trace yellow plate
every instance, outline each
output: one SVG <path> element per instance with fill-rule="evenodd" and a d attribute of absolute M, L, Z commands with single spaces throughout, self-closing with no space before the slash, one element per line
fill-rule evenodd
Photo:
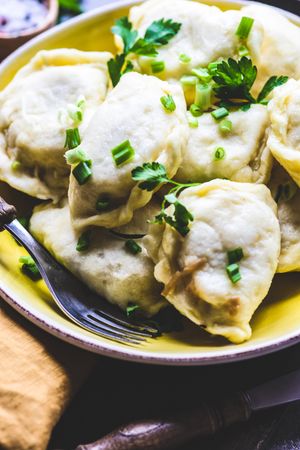
<path fill-rule="evenodd" d="M 253 334 L 251 340 L 240 345 L 233 345 L 220 338 L 211 337 L 197 327 L 187 322 L 183 331 L 167 335 L 136 347 L 131 347 L 109 341 L 82 329 L 68 320 L 57 308 L 43 281 L 36 283 L 32 282 L 19 271 L 18 257 L 26 252 L 4 231 L 0 236 L 0 291 L 4 299 L 27 318 L 42 328 L 64 340 L 76 345 L 97 353 L 124 359 L 152 363 L 180 365 L 202 365 L 239 360 L 268 353 L 300 341 L 300 274 L 276 275 L 269 295 L 255 314 L 251 323 Z M 0 88 L 4 87 L 14 75 L 38 50 L 65 47 L 73 47 L 84 50 L 107 50 L 114 51 L 113 41 L 110 29 L 115 19 L 127 13 L 129 6 L 135 3 L 134 1 L 112 3 L 78 17 L 39 36 L 15 52 L 0 65 Z M 31 208 L 32 200 L 3 184 L 0 187 L 0 193 L 6 200 L 15 204 L 21 213 Z M 239 9 L 246 2 L 221 2 L 205 2 L 223 7 Z M 287 14 L 293 21 L 300 26 L 300 18 Z"/>

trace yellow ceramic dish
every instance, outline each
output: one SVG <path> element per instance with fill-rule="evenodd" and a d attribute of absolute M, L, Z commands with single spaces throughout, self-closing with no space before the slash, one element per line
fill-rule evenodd
<path fill-rule="evenodd" d="M 300 273 L 286 274 L 276 276 L 269 294 L 252 319 L 253 336 L 249 341 L 239 345 L 229 344 L 225 339 L 212 337 L 192 324 L 186 321 L 184 331 L 169 334 L 136 347 L 111 342 L 82 329 L 68 320 L 57 308 L 43 281 L 33 283 L 20 272 L 18 258 L 26 252 L 4 231 L 0 236 L 0 291 L 4 299 L 27 318 L 49 332 L 71 343 L 97 353 L 124 359 L 152 363 L 180 365 L 192 365 L 211 364 L 239 360 L 268 353 L 300 341 Z M 114 51 L 113 41 L 110 29 L 115 19 L 127 14 L 128 8 L 134 1 L 113 3 L 76 18 L 45 33 L 27 44 L 11 55 L 0 67 L 0 89 L 8 83 L 17 71 L 21 67 L 39 50 L 63 47 L 73 47 L 83 50 L 105 50 Z M 21 214 L 32 207 L 32 199 L 11 189 L 3 183 L 0 187 L 0 194 L 9 202 L 16 204 Z M 215 1 L 206 3 L 215 4 L 223 8 L 240 8 L 246 2 L 223 2 Z M 300 26 L 300 20 L 297 16 L 289 15 L 291 19 Z"/>

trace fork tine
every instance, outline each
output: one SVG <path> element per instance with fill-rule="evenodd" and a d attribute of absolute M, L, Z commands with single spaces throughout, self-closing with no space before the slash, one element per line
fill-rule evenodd
<path fill-rule="evenodd" d="M 122 337 L 124 336 L 130 339 L 135 339 L 139 341 L 145 341 L 145 337 L 144 337 L 140 335 L 133 334 L 129 331 L 127 330 L 125 331 L 116 329 L 113 327 L 104 323 L 99 319 L 96 317 L 94 317 L 89 313 L 85 315 L 85 319 L 91 321 L 94 325 L 95 326 L 99 326 L 103 329 Z"/>
<path fill-rule="evenodd" d="M 102 318 L 106 317 L 106 319 L 111 321 L 114 325 L 115 327 L 118 323 L 118 325 L 124 327 L 128 330 L 133 331 L 133 330 L 140 333 L 147 333 L 147 336 L 153 337 L 157 337 L 161 336 L 161 333 L 158 328 L 155 328 L 146 323 L 138 323 L 136 324 L 131 322 L 127 322 L 121 319 L 106 312 L 98 310 L 99 309 L 94 309 L 93 312 L 97 314 Z"/>
<path fill-rule="evenodd" d="M 137 325 L 125 322 L 113 316 L 111 316 L 104 312 L 99 310 L 91 310 L 98 318 L 94 317 L 95 320 L 98 320 L 112 327 L 113 329 L 125 332 L 128 332 L 137 336 L 151 337 L 156 336 L 158 330 L 153 329 L 153 332 L 149 326 L 149 331 L 146 327 L 141 327 L 140 324 Z"/>
<path fill-rule="evenodd" d="M 107 329 L 102 328 L 99 324 L 95 325 L 92 321 L 83 317 L 82 317 L 79 324 L 88 330 L 101 336 L 108 339 L 112 339 L 115 341 L 120 342 L 124 344 L 133 344 L 138 345 L 145 341 L 144 339 L 140 338 L 133 338 L 125 336 L 126 335 L 117 334 Z"/>

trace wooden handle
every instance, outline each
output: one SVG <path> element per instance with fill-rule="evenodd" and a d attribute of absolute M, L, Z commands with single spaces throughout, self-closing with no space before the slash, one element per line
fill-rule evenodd
<path fill-rule="evenodd" d="M 1 196 L 0 198 L 0 230 L 2 229 L 4 225 L 8 224 L 13 221 L 16 217 L 17 212 L 14 206 L 7 203 L 5 201 Z"/>
<path fill-rule="evenodd" d="M 248 397 L 242 393 L 238 393 L 226 398 L 217 403 L 203 404 L 198 408 L 187 413 L 181 413 L 168 419 L 162 419 L 139 421 L 133 423 L 117 429 L 108 435 L 93 443 L 78 446 L 75 450 L 154 450 L 173 449 L 183 445 L 193 438 L 215 434 L 218 431 L 235 423 L 248 420 L 251 414 Z"/>

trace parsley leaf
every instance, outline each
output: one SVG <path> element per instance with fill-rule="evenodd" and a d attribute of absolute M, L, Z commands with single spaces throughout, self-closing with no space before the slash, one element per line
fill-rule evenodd
<path fill-rule="evenodd" d="M 162 224 L 164 222 L 166 223 L 177 231 L 183 236 L 186 236 L 190 230 L 189 227 L 189 222 L 194 220 L 193 216 L 187 209 L 178 199 L 174 193 L 170 193 L 165 195 L 162 210 L 155 218 L 154 223 Z M 173 205 L 174 209 L 173 216 L 168 215 L 165 210 L 164 206 L 166 202 Z"/>
<path fill-rule="evenodd" d="M 115 58 L 110 59 L 107 64 L 110 77 L 112 81 L 113 87 L 115 87 L 118 83 L 121 77 L 122 73 L 122 69 L 124 65 L 125 61 L 125 54 L 123 53 L 119 55 L 118 56 L 117 54 Z"/>
<path fill-rule="evenodd" d="M 136 40 L 138 34 L 136 30 L 132 30 L 132 26 L 131 22 L 129 22 L 128 18 L 126 16 L 117 20 L 112 28 L 112 32 L 115 34 L 119 35 L 122 39 L 124 47 L 123 51 L 126 55 L 129 51 L 129 50 L 133 45 Z"/>
<path fill-rule="evenodd" d="M 151 42 L 149 42 L 145 39 L 141 38 L 140 37 L 130 49 L 130 52 L 135 54 L 140 55 L 151 57 L 155 57 L 158 53 L 155 48 L 155 45 Z"/>
<path fill-rule="evenodd" d="M 79 0 L 59 0 L 59 4 L 60 8 L 62 8 L 72 12 L 76 14 L 82 13 L 83 11 L 79 3 Z"/>
<path fill-rule="evenodd" d="M 158 46 L 162 45 L 166 45 L 172 37 L 173 37 L 177 34 L 181 27 L 181 23 L 173 22 L 172 19 L 162 19 L 153 22 L 147 29 L 144 36 L 145 40 L 154 44 Z"/>
<path fill-rule="evenodd" d="M 251 60 L 246 57 L 242 57 L 239 61 L 229 58 L 227 62 L 223 61 L 217 64 L 215 73 L 212 77 L 216 85 L 214 91 L 217 97 L 223 100 L 228 100 L 232 99 L 249 101 L 255 103 L 255 100 L 250 92 L 251 87 L 252 87 L 257 75 L 257 68 L 253 65 Z"/>
<path fill-rule="evenodd" d="M 170 181 L 166 173 L 165 167 L 161 164 L 157 162 L 153 162 L 151 163 L 145 163 L 141 166 L 139 166 L 132 170 L 132 179 L 136 181 L 142 181 L 142 183 L 139 183 L 139 188 L 144 190 L 151 191 L 155 189 L 159 184 L 168 182 Z"/>
<path fill-rule="evenodd" d="M 286 76 L 273 76 L 268 79 L 258 96 L 257 101 L 259 103 L 263 102 L 270 93 L 274 88 L 282 85 L 288 81 L 288 77 Z"/>

